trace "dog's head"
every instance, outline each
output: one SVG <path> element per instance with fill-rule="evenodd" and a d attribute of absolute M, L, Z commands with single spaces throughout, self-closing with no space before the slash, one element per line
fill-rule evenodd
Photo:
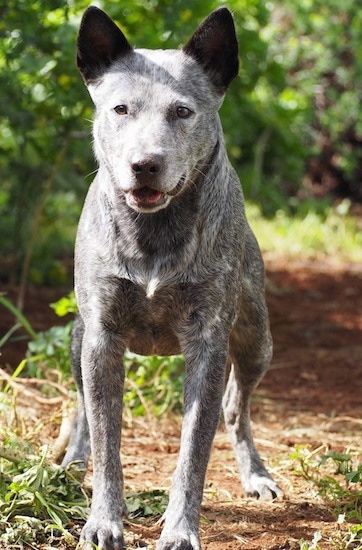
<path fill-rule="evenodd" d="M 133 49 L 115 23 L 102 10 L 90 6 L 83 16 L 77 42 L 77 64 L 96 107 L 94 127 L 95 152 L 99 162 L 107 167 L 115 196 L 124 197 L 128 206 L 139 212 L 151 213 L 166 207 L 172 199 L 190 185 L 194 185 L 199 175 L 204 175 L 209 161 L 220 137 L 219 119 L 217 113 L 226 90 L 238 71 L 238 48 L 232 16 L 226 8 L 220 8 L 209 15 L 201 24 L 182 50 L 151 50 Z"/>

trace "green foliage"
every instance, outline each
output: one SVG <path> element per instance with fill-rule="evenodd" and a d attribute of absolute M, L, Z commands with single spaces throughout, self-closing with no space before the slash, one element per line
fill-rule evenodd
<path fill-rule="evenodd" d="M 336 467 L 333 476 L 325 475 L 318 480 L 319 491 L 322 497 L 333 502 L 340 514 L 344 514 L 348 520 L 355 519 L 362 524 L 362 464 L 354 464 L 352 458 L 349 454 L 339 453 L 332 451 L 327 454 L 322 456 L 320 463 L 321 467 L 329 461 L 333 463 Z M 361 541 L 362 539 L 362 531 L 361 533 Z"/>
<path fill-rule="evenodd" d="M 314 533 L 313 539 L 311 544 L 304 540 L 300 540 L 300 550 L 322 550 L 322 548 L 326 548 L 336 550 L 362 550 L 362 525 L 354 525 L 346 524 L 344 516 L 340 515 L 336 523 L 336 527 L 332 533 L 328 537 L 324 536 L 319 530 Z M 328 544 L 326 546 L 320 547 L 319 542 Z"/>
<path fill-rule="evenodd" d="M 126 371 L 124 403 L 125 409 L 135 416 L 141 416 L 148 414 L 160 416 L 166 412 L 179 411 L 182 409 L 182 402 L 184 373 L 185 369 L 183 356 L 164 357 L 154 356 L 145 357 L 136 355 L 130 352 L 126 352 L 124 359 Z"/>
<path fill-rule="evenodd" d="M 39 332 L 28 344 L 28 348 L 26 357 L 29 361 L 26 373 L 41 378 L 43 377 L 43 372 L 51 368 L 56 369 L 64 375 L 70 375 L 71 371 L 70 358 L 70 346 L 73 321 L 69 321 L 65 326 L 55 326 L 45 331 Z M 57 301 L 56 303 L 50 304 L 50 306 L 60 318 L 69 314 L 73 314 L 77 312 L 77 307 L 74 292 L 72 292 Z"/>
<path fill-rule="evenodd" d="M 321 2 L 283 0 L 229 0 L 228 4 L 235 16 L 240 47 L 241 69 L 239 78 L 232 84 L 221 112 L 230 156 L 241 177 L 247 197 L 258 203 L 264 213 L 272 215 L 285 205 L 286 198 L 299 193 L 307 165 L 315 161 L 343 181 L 349 190 L 357 195 L 360 178 L 362 121 L 360 108 L 362 61 L 361 53 L 362 13 L 354 0 Z M 37 284 L 60 284 L 71 277 L 63 258 L 71 256 L 76 226 L 84 196 L 91 178 L 85 179 L 95 168 L 90 142 L 91 103 L 74 63 L 75 41 L 81 15 L 90 2 L 82 0 L 75 3 L 52 0 L 45 5 L 34 0 L 9 0 L 1 7 L 0 30 L 0 86 L 2 93 L 0 112 L 0 167 L 2 182 L 0 193 L 1 274 L 13 280 L 29 280 Z M 197 23 L 209 12 L 221 4 L 220 0 L 125 0 L 120 4 L 111 0 L 103 0 L 98 4 L 115 19 L 135 46 L 155 48 L 178 48 L 192 33 Z"/>
<path fill-rule="evenodd" d="M 39 2 L 10 0 L 1 10 L 2 14 L 0 25 L 0 86 L 2 90 L 0 130 L 0 168 L 2 175 L 2 193 L 0 201 L 0 231 L 2 235 L 2 256 L 15 277 L 21 268 L 29 245 L 34 246 L 33 273 L 36 282 L 45 282 L 44 276 L 52 278 L 53 260 L 71 247 L 74 239 L 74 228 L 81 207 L 74 198 L 85 193 L 85 186 L 82 182 L 92 165 L 91 154 L 83 145 L 88 138 L 83 118 L 92 114 L 85 101 L 81 84 L 74 68 L 74 43 L 77 21 L 74 10 L 69 4 L 53 1 L 47 4 L 47 11 Z M 78 9 L 84 9 L 87 3 L 78 1 Z M 67 224 L 62 219 L 66 210 Z"/>
<path fill-rule="evenodd" d="M 72 533 L 72 527 L 78 522 L 88 518 L 90 506 L 90 499 L 82 487 L 82 483 L 78 471 L 73 468 L 67 469 L 53 465 L 47 458 L 47 447 L 43 448 L 39 457 L 29 454 L 30 448 L 25 449 L 24 444 L 13 435 L 8 436 L 6 444 L 0 447 L 0 512 L 2 520 L 0 526 L 0 543 L 8 546 L 39 543 L 47 541 L 51 538 L 67 543 L 72 547 L 76 547 L 76 539 Z M 155 489 L 141 492 L 126 493 L 125 499 L 130 519 L 160 517 L 167 507 L 168 495 L 164 490 Z M 17 452 L 12 451 L 17 447 Z"/>
<path fill-rule="evenodd" d="M 14 326 L 10 328 L 8 332 L 0 338 L 0 349 L 18 328 L 23 327 L 27 331 L 29 335 L 32 339 L 36 339 L 37 336 L 30 323 L 26 317 L 22 313 L 10 300 L 3 296 L 0 296 L 0 304 L 10 311 L 14 315 L 17 320 Z"/>
<path fill-rule="evenodd" d="M 69 322 L 64 326 L 56 326 L 52 327 L 46 331 L 39 332 L 36 338 L 28 343 L 27 359 L 32 359 L 28 363 L 28 367 L 26 371 L 27 375 L 35 376 L 39 378 L 43 377 L 43 370 L 47 371 L 50 368 L 56 369 L 63 374 L 70 374 L 70 341 L 73 322 Z"/>
<path fill-rule="evenodd" d="M 324 455 L 319 455 L 320 448 L 311 452 L 308 446 L 298 446 L 290 456 L 296 466 L 295 472 L 302 475 L 316 487 L 320 496 L 332 507 L 332 511 L 336 516 L 336 528 L 328 538 L 329 547 L 339 550 L 346 550 L 350 548 L 356 550 L 362 550 L 362 464 L 357 462 L 350 453 L 338 453 L 333 450 Z M 311 546 L 304 539 L 300 544 L 300 550 L 320 550 L 319 542 L 326 539 L 319 531 L 315 533 Z M 333 472 L 327 467 L 331 464 L 335 466 Z"/>
<path fill-rule="evenodd" d="M 308 446 L 300 446 L 291 454 L 290 458 L 297 464 L 295 471 L 313 483 L 317 488 L 319 493 L 325 500 L 333 502 L 337 514 L 345 514 L 347 519 L 356 520 L 362 524 L 362 464 L 356 464 L 351 454 L 332 451 L 319 457 L 318 451 L 311 452 Z M 325 468 L 331 463 L 335 466 L 334 472 L 330 473 L 330 469 Z"/>
<path fill-rule="evenodd" d="M 40 457 L 19 457 L 17 453 L 17 459 L 8 451 L 7 447 L 0 447 L 0 462 L 1 466 L 0 481 L 0 512 L 2 519 L 0 529 L 0 541 L 6 544 L 33 543 L 38 540 L 40 535 L 55 529 L 71 538 L 70 533 L 65 533 L 65 525 L 76 520 L 86 519 L 89 513 L 89 501 L 82 489 L 80 480 L 69 471 L 52 465 L 46 460 L 47 448 L 43 449 Z M 15 445 L 15 439 L 11 442 Z"/>
<path fill-rule="evenodd" d="M 77 313 L 78 310 L 76 302 L 74 290 L 67 295 L 61 298 L 56 302 L 50 305 L 55 312 L 60 318 L 68 314 L 72 314 Z"/>
<path fill-rule="evenodd" d="M 154 517 L 162 516 L 166 509 L 168 504 L 168 494 L 165 490 L 155 489 L 154 490 L 132 493 L 126 493 L 125 497 L 128 514 L 131 520 L 142 517 L 146 518 L 151 516 Z"/>
<path fill-rule="evenodd" d="M 23 372 L 27 374 L 41 378 L 44 366 L 46 369 L 53 368 L 64 374 L 70 374 L 70 341 L 72 326 L 72 321 L 63 326 L 55 326 L 43 332 L 35 332 L 29 321 L 15 305 L 6 297 L 0 296 L 0 304 L 13 313 L 17 321 L 9 330 L 5 335 L 0 338 L 0 348 L 7 342 L 20 327 L 24 328 L 27 332 L 30 338 L 27 352 L 25 360 L 21 362 L 18 368 L 15 372 L 15 376 Z M 74 295 L 70 295 L 61 299 L 58 303 L 53 305 L 58 315 L 66 315 L 67 313 L 76 311 Z"/>
<path fill-rule="evenodd" d="M 362 88 L 356 84 L 361 80 L 362 57 L 359 45 L 362 37 L 362 13 L 353 0 L 341 3 L 336 0 L 312 2 L 308 0 L 297 2 L 286 0 L 281 6 L 278 2 L 274 2 L 275 23 L 270 43 L 270 51 L 274 57 L 283 58 L 283 65 L 287 69 L 288 81 L 292 90 L 303 92 L 304 100 L 310 104 L 314 103 L 313 113 L 313 125 L 304 132 L 309 155 L 329 157 L 332 167 L 344 174 L 344 178 L 355 185 L 362 154 L 361 149 L 353 146 L 362 136 L 362 119 L 359 107 L 362 96 Z"/>

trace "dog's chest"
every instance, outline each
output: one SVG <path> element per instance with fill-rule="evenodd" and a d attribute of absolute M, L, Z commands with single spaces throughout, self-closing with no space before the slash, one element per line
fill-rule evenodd
<path fill-rule="evenodd" d="M 176 286 L 160 287 L 159 279 L 153 278 L 145 286 L 134 285 L 133 291 L 134 297 L 133 302 L 133 306 L 127 313 L 128 322 L 127 339 L 128 346 L 131 351 L 144 355 L 170 355 L 177 354 L 181 352 L 178 338 L 176 334 L 181 315 L 184 316 L 185 312 L 181 313 L 182 309 L 181 303 L 182 301 L 179 290 Z"/>

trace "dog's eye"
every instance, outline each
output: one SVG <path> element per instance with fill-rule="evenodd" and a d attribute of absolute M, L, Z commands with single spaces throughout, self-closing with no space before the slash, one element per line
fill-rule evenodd
<path fill-rule="evenodd" d="M 119 105 L 117 105 L 114 109 L 115 112 L 120 115 L 126 115 L 128 112 L 127 106 L 123 104 Z"/>
<path fill-rule="evenodd" d="M 182 106 L 178 106 L 176 111 L 179 118 L 188 118 L 192 113 L 192 111 L 186 107 Z"/>

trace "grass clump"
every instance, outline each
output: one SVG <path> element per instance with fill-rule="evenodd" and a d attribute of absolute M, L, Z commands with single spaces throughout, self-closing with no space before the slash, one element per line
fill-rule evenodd
<path fill-rule="evenodd" d="M 250 224 L 254 231 L 263 252 L 274 253 L 291 258 L 321 259 L 332 258 L 337 261 L 343 261 L 362 262 L 362 232 L 357 220 L 349 212 L 351 205 L 350 200 L 346 199 L 336 207 L 332 207 L 322 202 L 312 201 L 301 203 L 290 211 L 282 210 L 277 211 L 275 217 L 268 219 L 263 217 L 258 206 L 252 203 L 247 204 L 247 213 Z"/>
<path fill-rule="evenodd" d="M 36 541 L 40 544 L 45 539 L 49 540 L 50 531 L 53 537 L 75 540 L 69 528 L 75 520 L 85 520 L 89 513 L 89 500 L 82 488 L 81 479 L 73 472 L 54 465 L 47 458 L 48 448 L 43 446 L 39 456 L 23 454 L 13 450 L 18 446 L 15 436 L 5 444 L 0 447 L 0 513 L 2 520 L 0 526 L 0 542 L 7 545 L 28 543 Z"/>

